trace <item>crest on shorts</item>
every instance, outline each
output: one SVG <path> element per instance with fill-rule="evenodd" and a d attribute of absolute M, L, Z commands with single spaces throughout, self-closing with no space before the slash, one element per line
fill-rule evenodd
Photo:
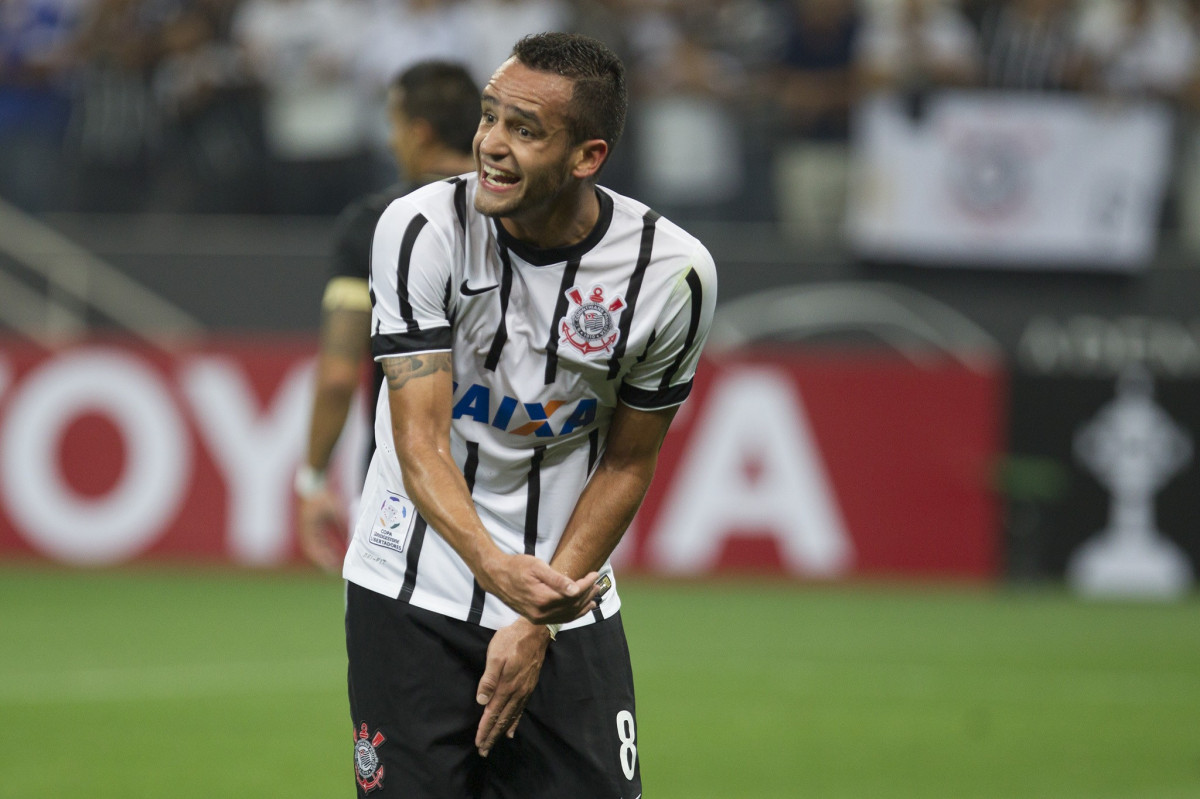
<path fill-rule="evenodd" d="M 354 735 L 354 758 L 356 773 L 356 780 L 366 794 L 382 786 L 384 774 L 384 767 L 379 757 L 377 749 L 387 738 L 380 732 L 376 731 L 373 736 L 369 732 L 365 721 Z"/>
<path fill-rule="evenodd" d="M 571 304 L 561 324 L 561 332 L 564 340 L 585 355 L 603 351 L 610 351 L 620 336 L 615 317 L 627 306 L 621 296 L 606 298 L 604 287 L 597 285 L 586 296 L 578 286 L 565 292 Z"/>

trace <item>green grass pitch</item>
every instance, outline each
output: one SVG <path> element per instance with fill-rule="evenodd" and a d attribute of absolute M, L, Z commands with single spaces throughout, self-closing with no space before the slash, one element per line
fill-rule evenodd
<path fill-rule="evenodd" d="M 638 744 L 647 799 L 917 798 L 922 799 L 1181 799 L 1200 796 L 1200 604 L 1087 603 L 1060 592 L 879 585 L 804 587 L 769 581 L 682 583 L 626 580 L 621 587 L 639 694 Z M 153 569 L 86 572 L 8 566 L 0 570 L 0 797 L 351 797 L 351 725 L 345 705 L 340 582 L 311 575 Z"/>

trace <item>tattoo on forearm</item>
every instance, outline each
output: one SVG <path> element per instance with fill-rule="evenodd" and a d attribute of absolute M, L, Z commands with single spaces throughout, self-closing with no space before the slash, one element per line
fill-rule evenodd
<path fill-rule="evenodd" d="M 445 352 L 383 359 L 382 364 L 389 390 L 394 391 L 399 389 L 411 380 L 439 372 L 449 372 L 451 368 L 450 354 Z"/>

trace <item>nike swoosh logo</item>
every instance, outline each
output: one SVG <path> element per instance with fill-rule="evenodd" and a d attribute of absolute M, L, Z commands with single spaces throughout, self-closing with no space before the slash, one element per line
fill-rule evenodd
<path fill-rule="evenodd" d="M 465 279 L 460 286 L 460 293 L 465 296 L 473 296 L 485 293 L 494 289 L 498 288 L 499 284 L 493 284 L 488 286 L 477 288 L 471 288 Z"/>

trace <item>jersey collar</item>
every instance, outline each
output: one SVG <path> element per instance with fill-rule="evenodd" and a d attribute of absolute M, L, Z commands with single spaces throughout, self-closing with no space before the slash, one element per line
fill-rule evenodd
<path fill-rule="evenodd" d="M 546 266 L 582 257 L 602 240 L 610 226 L 613 214 L 613 200 L 609 194 L 597 187 L 595 190 L 600 207 L 597 221 L 594 227 L 584 239 L 575 244 L 563 247 L 549 248 L 539 248 L 515 238 L 498 221 L 492 220 L 499 243 L 526 262 L 534 266 Z"/>

